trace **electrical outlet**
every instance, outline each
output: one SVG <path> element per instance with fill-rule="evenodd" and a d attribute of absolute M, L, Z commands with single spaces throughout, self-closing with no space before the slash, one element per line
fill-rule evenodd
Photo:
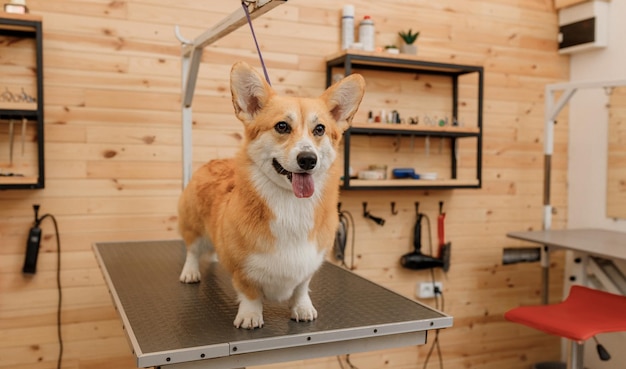
<path fill-rule="evenodd" d="M 435 282 L 434 284 L 431 282 L 422 282 L 418 284 L 417 289 L 417 296 L 422 299 L 433 298 L 435 297 L 435 286 L 437 287 L 439 291 L 443 291 L 442 282 Z"/>

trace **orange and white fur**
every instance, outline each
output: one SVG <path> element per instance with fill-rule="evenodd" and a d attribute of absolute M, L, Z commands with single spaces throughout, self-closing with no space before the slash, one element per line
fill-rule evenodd
<path fill-rule="evenodd" d="M 201 281 L 199 262 L 201 250 L 207 247 L 216 251 L 219 262 L 232 274 L 232 281 L 240 302 L 234 323 L 236 327 L 251 329 L 263 326 L 263 300 L 289 301 L 292 320 L 311 321 L 318 317 L 309 295 L 309 282 L 324 260 L 326 249 L 332 245 L 338 224 L 337 206 L 340 174 L 340 166 L 336 158 L 343 131 L 347 129 L 362 99 L 365 84 L 361 75 L 352 75 L 331 86 L 319 98 L 302 98 L 278 96 L 261 75 L 245 63 L 239 61 L 231 69 L 231 90 L 235 113 L 244 126 L 244 143 L 235 158 L 209 161 L 196 172 L 181 196 L 179 203 L 179 231 L 187 247 L 187 254 L 180 280 L 187 284 Z"/>

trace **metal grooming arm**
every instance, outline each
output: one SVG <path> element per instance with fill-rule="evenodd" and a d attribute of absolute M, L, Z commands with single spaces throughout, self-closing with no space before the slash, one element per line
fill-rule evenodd
<path fill-rule="evenodd" d="M 544 200 L 543 229 L 547 230 L 551 229 L 552 213 L 552 207 L 550 201 L 551 167 L 551 162 L 554 144 L 554 125 L 556 122 L 556 118 L 560 112 L 567 104 L 571 98 L 579 89 L 598 88 L 611 88 L 621 86 L 626 86 L 626 80 L 618 80 L 614 81 L 587 81 L 551 84 L 545 86 L 545 109 L 544 166 L 544 189 L 543 196 Z M 541 252 L 542 280 L 542 302 L 547 305 L 549 298 L 548 288 L 549 282 L 548 272 L 550 261 L 547 246 L 544 245 Z M 564 91 L 558 101 L 555 101 L 555 93 L 558 91 Z"/>
<path fill-rule="evenodd" d="M 197 79 L 199 66 L 202 56 L 203 48 L 225 36 L 247 23 L 247 19 L 243 7 L 240 8 L 193 40 L 187 40 L 180 33 L 178 25 L 175 30 L 176 36 L 181 43 L 182 53 L 182 99 L 181 103 L 182 115 L 182 140 L 183 162 L 183 188 L 188 184 L 192 174 L 192 101 Z M 251 1 L 244 1 L 248 6 L 251 19 L 255 19 L 280 5 L 284 4 L 288 0 L 261 0 Z"/>

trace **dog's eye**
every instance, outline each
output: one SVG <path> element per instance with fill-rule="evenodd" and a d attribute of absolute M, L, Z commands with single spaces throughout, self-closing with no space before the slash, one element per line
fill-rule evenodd
<path fill-rule="evenodd" d="M 287 134 L 291 132 L 291 128 L 287 122 L 282 121 L 277 123 L 276 124 L 274 127 L 275 131 L 281 134 Z"/>
<path fill-rule="evenodd" d="M 317 124 L 313 130 L 313 134 L 316 136 L 323 136 L 325 132 L 325 126 L 321 124 Z"/>

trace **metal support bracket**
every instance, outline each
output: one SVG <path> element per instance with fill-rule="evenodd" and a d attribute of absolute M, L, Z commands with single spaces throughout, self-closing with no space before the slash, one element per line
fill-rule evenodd
<path fill-rule="evenodd" d="M 557 117 L 560 112 L 579 89 L 600 88 L 611 88 L 619 86 L 626 86 L 626 80 L 616 80 L 614 81 L 588 81 L 548 84 L 545 88 L 545 124 L 544 151 L 546 158 L 546 164 L 549 165 L 551 157 L 553 153 L 554 141 L 554 125 Z M 544 181 L 544 205 L 549 210 L 544 212 L 544 229 L 550 229 L 551 225 L 551 217 L 549 192 L 549 188 L 551 180 L 550 175 L 551 170 L 546 170 Z M 558 91 L 563 91 L 563 95 L 555 103 L 555 93 Z"/>
<path fill-rule="evenodd" d="M 611 88 L 621 86 L 626 86 L 626 80 L 616 80 L 614 81 L 586 81 L 549 84 L 545 86 L 545 113 L 544 152 L 545 156 L 544 161 L 543 227 L 546 230 L 551 229 L 552 219 L 552 209 L 550 195 L 551 173 L 551 162 L 554 145 L 554 126 L 556 122 L 556 118 L 560 112 L 567 104 L 577 91 L 581 89 L 598 88 Z M 547 278 L 549 266 L 549 254 L 546 246 L 542 251 L 542 265 L 544 277 L 543 281 L 542 302 L 547 303 L 549 299 L 547 284 L 548 284 Z M 555 101 L 555 93 L 558 91 L 564 91 L 558 101 Z"/>

